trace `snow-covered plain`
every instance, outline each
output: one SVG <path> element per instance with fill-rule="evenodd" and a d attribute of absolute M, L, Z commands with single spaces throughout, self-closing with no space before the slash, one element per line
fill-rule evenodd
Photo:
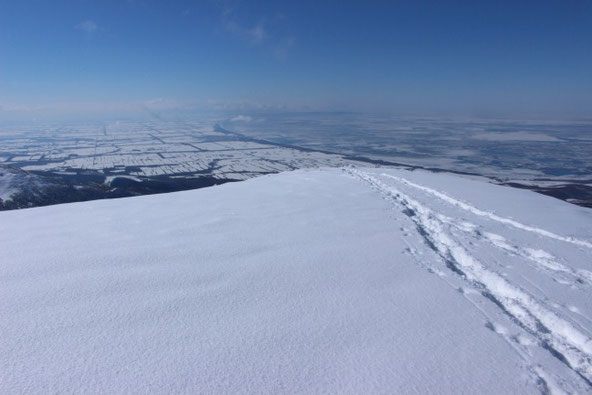
<path fill-rule="evenodd" d="M 176 193 L 69 204 L 0 213 L 0 392 L 9 393 L 318 393 L 552 393 L 592 391 L 592 211 L 545 196 L 450 175 L 390 169 L 347 168 L 288 172 L 215 187 Z"/>
<path fill-rule="evenodd" d="M 69 173 L 89 172 L 96 175 L 137 177 L 141 178 L 187 176 L 191 177 L 208 175 L 227 180 L 243 180 L 264 174 L 275 173 L 299 168 L 344 166 L 361 162 L 346 159 L 342 155 L 285 147 L 277 144 L 254 140 L 217 128 L 212 118 L 188 123 L 179 121 L 139 122 L 115 122 L 106 124 L 38 125 L 0 127 L 0 164 L 24 170 L 65 175 Z"/>

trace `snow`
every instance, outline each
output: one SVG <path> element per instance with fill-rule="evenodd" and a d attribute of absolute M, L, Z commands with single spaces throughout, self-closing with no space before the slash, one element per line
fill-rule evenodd
<path fill-rule="evenodd" d="M 17 192 L 17 189 L 13 185 L 15 177 L 15 174 L 0 170 L 0 199 L 5 200 L 9 199 L 13 194 Z"/>
<path fill-rule="evenodd" d="M 451 175 L 392 169 L 347 168 L 339 169 L 301 170 L 191 191 L 139 197 L 68 204 L 0 213 L 0 388 L 7 393 L 89 392 L 94 393 L 428 393 L 583 393 L 592 391 L 592 211 L 538 194 Z"/>
<path fill-rule="evenodd" d="M 493 141 L 526 141 L 549 142 L 560 142 L 561 140 L 553 136 L 542 133 L 536 133 L 525 131 L 518 131 L 516 132 L 486 132 L 474 133 L 471 137 L 475 139 L 479 139 Z"/>
<path fill-rule="evenodd" d="M 65 174 L 82 170 L 110 175 L 114 170 L 138 177 L 181 176 L 206 174 L 221 179 L 244 179 L 272 172 L 276 173 L 297 168 L 343 166 L 361 162 L 345 159 L 343 155 L 309 151 L 279 146 L 216 130 L 213 119 L 189 123 L 177 121 L 143 122 L 131 122 L 108 124 L 88 124 L 46 127 L 33 126 L 25 127 L 12 127 L 0 132 L 4 150 L 0 152 L 0 163 L 25 170 Z"/>
<path fill-rule="evenodd" d="M 24 171 L 23 170 L 0 166 L 0 199 L 4 201 L 12 199 L 12 196 L 20 192 L 30 193 L 34 194 L 40 189 L 46 186 L 50 185 L 50 183 L 44 181 L 39 177 Z"/>

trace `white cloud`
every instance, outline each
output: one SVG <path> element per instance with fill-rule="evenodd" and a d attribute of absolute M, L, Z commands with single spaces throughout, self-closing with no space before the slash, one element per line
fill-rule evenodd
<path fill-rule="evenodd" d="M 244 115 L 238 115 L 230 119 L 230 121 L 235 122 L 250 122 L 252 119 L 252 117 Z"/>
<path fill-rule="evenodd" d="M 90 20 L 85 20 L 75 26 L 75 28 L 83 31 L 89 34 L 91 34 L 97 31 L 98 27 L 98 26 L 94 21 Z"/>

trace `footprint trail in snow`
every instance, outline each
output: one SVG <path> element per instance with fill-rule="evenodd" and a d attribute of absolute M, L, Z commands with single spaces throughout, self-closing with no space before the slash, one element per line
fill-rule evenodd
<path fill-rule="evenodd" d="M 545 248 L 549 245 L 564 250 L 568 249 L 586 264 L 591 261 L 592 243 L 583 239 L 560 234 L 506 217 L 454 198 L 429 187 L 389 174 L 346 168 L 345 172 L 375 189 L 397 210 L 403 212 L 416 230 L 416 239 L 429 247 L 441 262 L 440 266 L 435 266 L 419 255 L 418 263 L 444 279 L 464 293 L 466 298 L 487 318 L 486 326 L 507 340 L 524 359 L 528 370 L 542 383 L 543 392 L 592 391 L 592 322 L 571 300 L 588 300 L 592 295 L 592 272 L 583 267 L 575 267 L 572 263 Z M 558 373 L 549 359 L 554 359 L 576 375 L 567 379 Z M 507 324 L 495 323 L 490 320 L 493 310 L 506 319 Z M 408 242 L 408 253 L 416 254 L 419 248 Z M 573 386 L 569 380 L 580 380 L 580 385 Z"/>

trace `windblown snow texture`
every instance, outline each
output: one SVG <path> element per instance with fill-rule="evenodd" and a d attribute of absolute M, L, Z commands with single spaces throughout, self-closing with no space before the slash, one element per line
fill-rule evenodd
<path fill-rule="evenodd" d="M 541 195 L 443 174 L 387 169 L 350 168 L 290 172 L 212 188 L 168 194 L 70 204 L 0 213 L 0 391 L 8 393 L 84 392 L 121 393 L 290 393 L 299 392 L 362 393 L 384 392 L 415 393 L 584 393 L 592 391 L 592 211 Z"/>

